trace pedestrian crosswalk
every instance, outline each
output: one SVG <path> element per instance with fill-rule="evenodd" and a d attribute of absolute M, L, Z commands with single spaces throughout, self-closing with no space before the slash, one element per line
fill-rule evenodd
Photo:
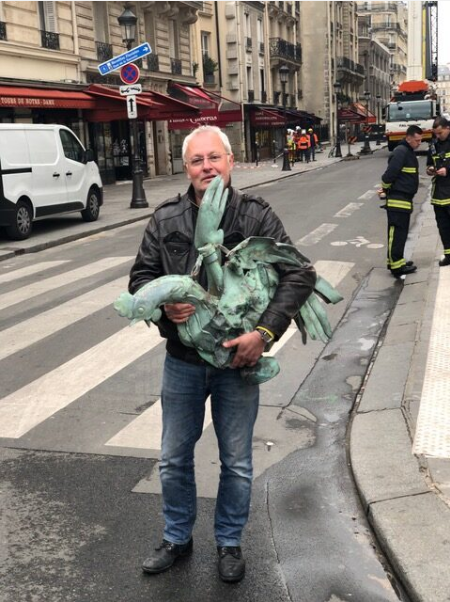
<path fill-rule="evenodd" d="M 147 450 L 149 457 L 157 457 L 161 434 L 161 405 L 157 395 L 162 368 L 160 360 L 157 368 L 144 369 L 151 364 L 151 357 L 163 343 L 157 328 L 141 323 L 131 327 L 112 310 L 112 303 L 121 291 L 126 290 L 131 256 L 102 258 L 81 266 L 69 260 L 43 261 L 15 270 L 6 270 L 0 274 L 0 282 L 4 285 L 0 294 L 0 326 L 3 311 L 26 303 L 28 299 L 42 299 L 42 310 L 0 331 L 0 379 L 10 371 L 13 364 L 22 367 L 22 377 L 27 381 L 16 388 L 10 385 L 0 389 L 0 438 L 7 440 L 6 444 L 32 447 L 44 430 L 80 428 L 80 413 L 90 413 L 95 403 L 97 413 L 102 415 L 99 428 L 89 436 L 98 438 L 95 447 L 96 452 L 129 455 L 139 455 L 139 450 Z M 352 262 L 320 261 L 316 265 L 318 271 L 334 285 L 339 285 L 349 274 L 354 266 Z M 291 327 L 271 349 L 271 355 L 282 353 L 295 341 L 296 354 L 301 352 L 296 329 Z M 66 334 L 73 328 L 84 341 L 85 349 L 66 358 L 72 339 Z M 114 322 L 113 332 L 91 334 L 93 321 L 101 318 Z M 28 362 L 32 347 L 34 357 L 51 358 L 55 366 L 43 373 L 38 361 Z M 91 279 L 89 292 L 85 290 L 86 279 L 101 276 L 102 284 L 95 286 L 96 279 Z M 211 414 L 208 406 L 204 428 L 208 429 L 211 423 Z M 120 398 L 121 388 L 128 389 L 127 400 Z M 72 297 L 68 300 L 66 287 L 71 284 Z M 153 383 L 149 386 L 136 384 L 147 379 Z M 65 350 L 64 359 L 59 362 L 62 346 Z M 69 412 L 76 405 L 79 413 Z M 58 432 L 59 439 L 64 439 L 64 433 Z M 114 410 L 109 406 L 114 397 Z M 143 375 L 141 361 L 145 361 Z"/>

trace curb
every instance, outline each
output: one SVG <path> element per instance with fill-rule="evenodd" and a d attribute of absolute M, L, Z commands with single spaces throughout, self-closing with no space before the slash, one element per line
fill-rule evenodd
<path fill-rule="evenodd" d="M 350 426 L 350 459 L 355 481 L 365 512 L 383 551 L 396 573 L 397 578 L 404 586 L 412 602 L 442 602 L 450 600 L 450 575 L 448 569 L 448 542 L 450 538 L 450 509 L 437 494 L 425 458 L 412 455 L 412 441 L 420 398 L 429 339 L 429 331 L 436 291 L 437 273 L 435 261 L 439 239 L 429 205 L 420 226 L 420 234 L 414 253 L 421 268 L 419 272 L 409 277 L 402 289 L 398 302 L 389 320 L 384 338 L 380 343 L 365 380 Z"/>

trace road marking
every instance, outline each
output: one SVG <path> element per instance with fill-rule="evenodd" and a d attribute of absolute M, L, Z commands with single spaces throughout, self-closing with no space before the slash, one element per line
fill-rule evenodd
<path fill-rule="evenodd" d="M 350 203 L 347 205 L 333 216 L 335 218 L 343 218 L 351 216 L 356 210 L 360 209 L 363 205 L 363 203 Z"/>
<path fill-rule="evenodd" d="M 358 200 L 370 200 L 376 193 L 377 192 L 373 190 L 369 190 L 359 197 L 358 196 Z"/>
<path fill-rule="evenodd" d="M 76 357 L 0 400 L 0 437 L 19 438 L 51 416 L 88 392 L 151 350 L 162 341 L 157 328 L 148 328 L 145 323 L 141 322 L 132 327 L 128 326 Z"/>
<path fill-rule="evenodd" d="M 107 446 L 123 447 L 143 449 L 160 450 L 161 446 L 162 424 L 162 414 L 161 401 L 159 398 L 151 407 L 146 410 L 137 418 L 133 420 L 113 437 L 104 444 Z M 333 286 L 337 286 L 347 275 L 355 264 L 350 262 L 328 261 L 317 261 L 314 266 L 317 272 Z M 274 357 L 280 350 L 298 330 L 296 327 L 289 327 L 279 341 L 275 342 L 271 349 L 266 355 Z M 209 400 L 207 400 L 203 430 L 209 426 L 212 420 Z"/>
<path fill-rule="evenodd" d="M 69 260 L 60 260 L 58 261 L 54 261 L 42 262 L 32 265 L 16 270 L 5 273 L 0 275 L 0 283 L 4 283 L 9 282 L 20 279 L 20 278 L 32 275 L 69 262 Z"/>
<path fill-rule="evenodd" d="M 450 391 L 450 371 L 448 359 L 450 355 L 450 269 L 441 269 L 439 273 L 439 280 L 434 310 L 422 392 L 412 453 L 438 458 L 450 458 L 450 414 L 448 406 Z"/>
<path fill-rule="evenodd" d="M 122 277 L 51 309 L 0 332 L 0 360 L 27 347 L 104 308 L 113 302 L 121 292 L 126 290 L 129 277 Z"/>
<path fill-rule="evenodd" d="M 132 261 L 134 257 L 109 257 L 93 263 L 63 273 L 20 288 L 0 296 L 0 310 L 16 304 L 23 303 L 30 299 L 43 293 L 47 293 L 53 290 L 74 282 L 76 280 L 86 278 L 100 273 L 107 269 L 121 265 Z"/>
<path fill-rule="evenodd" d="M 322 239 L 329 234 L 336 228 L 337 228 L 337 224 L 324 223 L 320 226 L 311 232 L 307 235 L 300 239 L 294 244 L 297 246 L 311 246 L 318 243 Z"/>

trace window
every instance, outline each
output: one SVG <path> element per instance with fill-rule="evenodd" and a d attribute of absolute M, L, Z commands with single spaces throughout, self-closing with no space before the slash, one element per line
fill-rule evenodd
<path fill-rule="evenodd" d="M 249 13 L 245 13 L 244 18 L 245 19 L 244 24 L 245 37 L 251 37 L 250 17 Z"/>
<path fill-rule="evenodd" d="M 155 17 L 153 12 L 145 12 L 145 40 L 149 43 L 151 47 L 153 52 L 156 52 L 157 43 L 156 38 L 156 34 Z"/>
<path fill-rule="evenodd" d="M 202 31 L 201 34 L 201 49 L 203 61 L 207 56 L 211 55 L 210 54 L 210 33 L 208 32 Z"/>
<path fill-rule="evenodd" d="M 94 29 L 96 41 L 105 43 L 109 41 L 108 28 L 108 2 L 92 2 L 93 9 Z"/>
<path fill-rule="evenodd" d="M 55 1 L 39 1 L 38 4 L 40 23 L 40 27 L 42 31 L 57 33 L 56 12 Z"/>
<path fill-rule="evenodd" d="M 65 156 L 69 159 L 82 163 L 84 155 L 83 149 L 81 145 L 71 132 L 64 130 L 60 130 L 60 136 Z"/>
<path fill-rule="evenodd" d="M 264 69 L 260 69 L 260 88 L 261 92 L 264 92 L 265 90 L 265 74 Z"/>
<path fill-rule="evenodd" d="M 179 38 L 178 23 L 174 20 L 169 20 L 169 54 L 171 58 L 179 58 Z"/>

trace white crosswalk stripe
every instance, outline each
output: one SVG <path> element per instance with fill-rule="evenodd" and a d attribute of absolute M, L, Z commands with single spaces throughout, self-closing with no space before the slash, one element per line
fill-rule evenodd
<path fill-rule="evenodd" d="M 132 261 L 134 257 L 109 257 L 92 263 L 36 282 L 27 286 L 23 286 L 0 296 L 0 311 L 14 305 L 25 302 L 34 297 L 41 294 L 46 293 L 81 279 L 96 275 L 106 270 Z"/>
<path fill-rule="evenodd" d="M 332 232 L 336 227 L 337 229 L 337 224 L 324 223 L 314 230 L 305 236 L 298 240 L 295 244 L 297 246 L 311 246 L 316 244 L 326 236 Z"/>
<path fill-rule="evenodd" d="M 0 360 L 29 346 L 88 316 L 112 303 L 122 291 L 126 290 L 129 277 L 122 277 L 49 310 L 0 332 Z"/>
<path fill-rule="evenodd" d="M 20 279 L 21 278 L 39 273 L 43 271 L 69 262 L 69 260 L 59 260 L 55 261 L 42 262 L 32 265 L 16 270 L 10 271 L 0 275 L 0 283 L 5 283 Z"/>

